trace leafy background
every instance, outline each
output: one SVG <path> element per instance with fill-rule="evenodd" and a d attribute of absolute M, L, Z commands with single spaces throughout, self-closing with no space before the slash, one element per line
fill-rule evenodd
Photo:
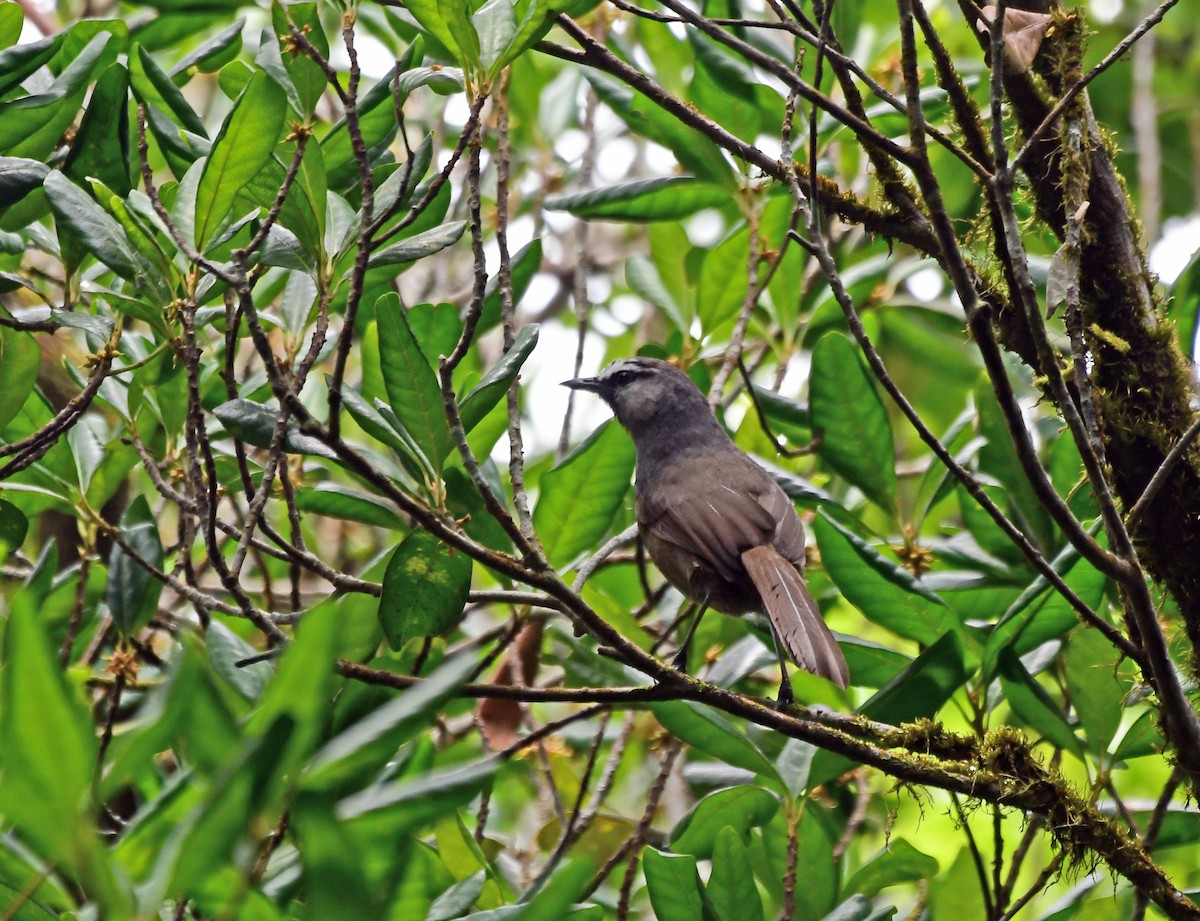
<path fill-rule="evenodd" d="M 160 3 L 0 5 L 0 491 L 4 640 L 0 677 L 0 918 L 168 918 L 931 918 L 1195 917 L 1200 816 L 1125 620 L 1127 590 L 1082 550 L 1105 510 L 1038 374 L 1011 356 L 1005 367 L 1053 489 L 1082 529 L 1068 534 L 1037 493 L 1009 433 L 1012 414 L 963 319 L 962 296 L 895 215 L 897 188 L 873 153 L 908 140 L 909 120 L 880 94 L 903 98 L 910 61 L 924 118 L 951 137 L 959 127 L 928 45 L 904 46 L 891 5 L 837 3 L 827 25 L 859 69 L 872 142 L 848 122 L 831 63 L 796 35 L 763 26 L 793 6 L 707 2 L 685 27 L 678 4 L 416 0 L 400 4 Z M 637 553 L 631 527 L 632 445 L 599 407 L 569 400 L 556 381 L 636 351 L 677 359 L 714 398 L 737 443 L 770 463 L 810 524 L 810 584 L 851 665 L 849 692 L 796 672 L 797 712 L 779 715 L 757 701 L 778 681 L 765 627 L 751 618 L 705 620 L 686 682 L 659 664 L 683 604 Z M 1145 245 L 1196 210 L 1196 39 L 1183 11 L 1174 10 L 1089 89 L 1133 192 Z M 979 179 L 944 144 L 927 155 L 963 252 L 982 277 L 1000 276 Z M 999 74 L 981 50 L 974 14 L 931 3 L 928 15 L 968 93 L 986 110 Z M 1061 239 L 1021 188 L 1008 202 L 1021 225 L 1022 264 L 1047 301 Z M 1155 289 L 1185 351 L 1195 339 L 1200 273 L 1194 264 Z M 1086 68 L 1103 58 L 1150 9 L 1087 10 Z M 862 341 L 979 491 L 950 475 L 886 392 Z M 1154 587 L 1155 609 L 1180 670 L 1193 654 L 1172 592 Z M 797 75 L 830 105 L 809 106 L 755 52 Z M 982 495 L 1014 523 L 1032 557 L 979 504 Z M 1073 332 L 1061 317 L 1048 324 L 1057 344 Z"/>

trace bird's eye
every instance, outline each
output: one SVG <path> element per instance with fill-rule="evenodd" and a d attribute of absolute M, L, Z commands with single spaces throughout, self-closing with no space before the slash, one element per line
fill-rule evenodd
<path fill-rule="evenodd" d="M 630 371 L 624 370 L 614 372 L 610 379 L 613 384 L 619 386 L 625 386 L 634 376 Z"/>

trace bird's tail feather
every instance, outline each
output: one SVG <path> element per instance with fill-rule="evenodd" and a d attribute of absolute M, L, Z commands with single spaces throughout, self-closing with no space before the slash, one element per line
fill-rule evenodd
<path fill-rule="evenodd" d="M 843 655 L 806 586 L 803 577 L 796 567 L 768 544 L 746 550 L 740 557 L 747 572 L 762 598 L 765 611 L 785 648 L 793 660 L 802 667 L 845 688 L 849 682 L 848 668 Z"/>

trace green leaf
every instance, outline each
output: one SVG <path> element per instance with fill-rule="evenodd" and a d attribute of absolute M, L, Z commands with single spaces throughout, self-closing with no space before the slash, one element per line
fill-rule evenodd
<path fill-rule="evenodd" d="M 0 8 L 0 48 L 7 48 L 14 44 L 20 39 L 24 18 L 23 9 L 17 4 L 2 4 Z"/>
<path fill-rule="evenodd" d="M 740 785 L 716 791 L 701 799 L 670 834 L 669 843 L 674 851 L 690 854 L 700 859 L 713 859 L 718 833 L 726 829 L 733 829 L 744 841 L 750 829 L 766 824 L 777 812 L 779 805 L 778 797 L 764 788 L 750 785 Z"/>
<path fill-rule="evenodd" d="M 369 818 L 388 823 L 390 833 L 397 837 L 402 833 L 421 827 L 444 815 L 451 814 L 471 801 L 492 779 L 499 767 L 499 761 L 491 759 L 462 766 L 430 771 L 400 783 L 374 786 L 340 801 L 335 811 L 342 820 Z"/>
<path fill-rule="evenodd" d="M 28 531 L 28 520 L 20 509 L 7 500 L 0 499 L 0 562 L 7 558 L 10 553 L 18 549 L 24 541 Z"/>
<path fill-rule="evenodd" d="M 514 921 L 560 921 L 560 919 L 575 918 L 578 913 L 570 910 L 580 895 L 586 891 L 597 868 L 583 858 L 569 861 L 552 875 L 548 883 L 531 898 L 522 904 L 513 916 Z M 598 914 L 593 921 L 598 921 L 602 915 Z M 584 921 L 584 917 L 580 917 L 578 921 Z"/>
<path fill-rule="evenodd" d="M 705 254 L 699 274 L 697 315 L 705 332 L 710 334 L 731 323 L 744 305 L 748 284 L 747 277 L 749 234 L 743 222 L 738 228 Z"/>
<path fill-rule="evenodd" d="M 1019 720 L 1058 747 L 1068 750 L 1082 758 L 1083 748 L 1077 736 L 1063 714 L 1061 706 L 1055 703 L 1046 691 L 1026 669 L 1016 654 L 1009 649 L 1001 651 L 998 661 L 998 672 L 1003 692 L 1003 697 Z"/>
<path fill-rule="evenodd" d="M 213 413 L 231 435 L 254 446 L 264 448 L 270 447 L 280 413 L 279 408 L 243 399 L 228 401 L 214 408 Z M 282 446 L 287 453 L 314 455 L 336 460 L 337 454 L 316 438 L 302 433 L 294 418 L 289 418 Z"/>
<path fill-rule="evenodd" d="M 129 56 L 130 79 L 134 96 L 145 105 L 155 107 L 164 115 L 171 116 L 177 125 L 200 138 L 209 139 L 203 122 L 170 77 L 161 69 L 147 50 L 141 44 L 135 44 Z"/>
<path fill-rule="evenodd" d="M 477 664 L 473 656 L 463 655 L 447 661 L 425 679 L 349 726 L 323 745 L 306 768 L 302 784 L 307 790 L 328 789 L 356 776 L 365 781 L 378 772 L 403 744 L 434 723 L 442 708 L 471 676 Z"/>
<path fill-rule="evenodd" d="M 813 531 L 821 552 L 822 564 L 845 598 L 870 620 L 900 635 L 929 646 L 946 634 L 960 629 L 958 619 L 940 598 L 900 565 L 884 557 L 851 531 L 821 511 L 813 522 Z"/>
<path fill-rule="evenodd" d="M 1080 628 L 1072 634 L 1064 655 L 1066 684 L 1070 694 L 1071 703 L 1085 731 L 1089 750 L 1096 754 L 1106 753 L 1120 724 L 1123 713 L 1122 703 L 1127 691 L 1117 676 L 1118 654 L 1111 645 L 1097 630 Z"/>
<path fill-rule="evenodd" d="M 471 19 L 479 41 L 479 63 L 481 68 L 490 78 L 494 77 L 505 64 L 505 53 L 514 38 L 517 26 L 516 13 L 513 0 L 490 0 L 475 11 Z"/>
<path fill-rule="evenodd" d="M 513 306 L 518 305 L 534 276 L 541 267 L 543 252 L 541 238 L 536 238 L 518 252 L 511 260 L 510 273 Z M 501 321 L 500 309 L 501 305 L 499 282 L 499 274 L 489 279 L 483 307 L 481 311 L 478 330 L 482 332 L 492 328 Z"/>
<path fill-rule="evenodd" d="M 573 193 L 549 196 L 544 204 L 547 209 L 565 211 L 582 218 L 637 222 L 680 220 L 706 208 L 714 208 L 730 203 L 730 190 L 721 186 L 687 177 L 668 177 L 642 180 Z M 745 258 L 743 254 L 741 269 L 745 270 Z"/>
<path fill-rule="evenodd" d="M 162 589 L 162 583 L 119 546 L 115 546 L 110 557 L 106 600 L 114 622 L 124 636 L 131 636 L 148 624 L 155 612 Z M 164 557 L 163 547 L 158 532 L 157 522 L 144 496 L 138 496 L 130 504 L 121 518 L 119 527 L 121 535 L 135 553 L 158 570 L 162 569 Z"/>
<path fill-rule="evenodd" d="M 410 328 L 431 368 L 436 372 L 440 357 L 450 355 L 457 344 L 462 331 L 462 323 L 459 318 L 457 306 L 449 303 L 427 304 L 414 305 L 407 310 L 406 317 Z"/>
<path fill-rule="evenodd" d="M 93 825 L 83 817 L 88 815 L 88 793 L 96 759 L 96 741 L 88 709 L 69 684 L 49 644 L 36 599 L 22 596 L 26 589 L 16 595 L 10 609 L 5 638 L 6 664 L 0 671 L 0 728 L 5 741 L 0 750 L 4 781 L 0 786 L 0 812 L 11 826 L 46 859 L 80 870 L 81 858 L 98 843 Z"/>
<path fill-rule="evenodd" d="M 699 178 L 732 188 L 735 181 L 734 171 L 715 144 L 698 132 L 683 124 L 676 118 L 660 109 L 644 95 L 633 90 L 611 77 L 589 69 L 583 74 L 602 101 L 624 121 L 633 132 L 671 150 L 685 170 Z"/>
<path fill-rule="evenodd" d="M 0 393 L 4 393 L 4 399 L 0 401 L 0 433 L 16 417 L 35 386 L 41 358 L 41 351 L 33 334 L 0 325 Z"/>
<path fill-rule="evenodd" d="M 903 837 L 891 841 L 882 853 L 858 869 L 842 888 L 845 893 L 856 893 L 872 898 L 885 888 L 899 884 L 930 878 L 938 873 L 938 863 L 936 859 L 916 849 Z"/>
<path fill-rule="evenodd" d="M 459 64 L 468 70 L 475 70 L 480 62 L 480 39 L 469 16 L 469 9 L 466 0 L 408 0 L 405 8 L 421 26 L 449 50 L 455 53 Z"/>
<path fill-rule="evenodd" d="M 819 453 L 822 460 L 884 510 L 894 514 L 897 508 L 897 483 L 892 430 L 884 407 L 851 342 L 841 334 L 831 334 L 820 338 L 813 350 L 809 384 L 812 425 L 821 436 Z"/>
<path fill-rule="evenodd" d="M 375 305 L 381 367 L 390 407 L 404 428 L 420 448 L 432 466 L 434 473 L 439 473 L 451 449 L 451 442 L 439 383 L 408 323 L 406 312 L 396 294 L 390 293 L 378 299 Z"/>
<path fill-rule="evenodd" d="M 21 200 L 24 196 L 41 187 L 50 168 L 39 160 L 16 157 L 0 157 L 0 208 L 0 212 Z"/>
<path fill-rule="evenodd" d="M 204 73 L 214 73 L 235 58 L 242 47 L 242 37 L 247 21 L 242 17 L 234 21 L 230 26 L 183 57 L 171 70 L 171 76 L 180 86 L 186 80 L 192 69 Z M 314 37 L 313 41 L 320 41 L 319 37 Z"/>
<path fill-rule="evenodd" d="M 328 61 L 329 47 L 324 28 L 319 17 L 317 4 L 308 0 L 304 2 L 292 2 L 285 5 L 276 0 L 271 5 L 272 25 L 278 40 L 285 43 L 290 34 L 289 20 L 306 35 L 324 58 Z M 283 62 L 301 104 L 301 113 L 310 121 L 316 106 L 327 87 L 327 79 L 324 70 L 305 53 L 284 53 Z"/>
<path fill-rule="evenodd" d="M 519 331 L 511 347 L 463 399 L 460 404 L 460 417 L 465 431 L 470 432 L 504 396 L 537 343 L 539 328 L 537 324 L 528 324 Z"/>
<path fill-rule="evenodd" d="M 779 779 L 775 768 L 754 743 L 724 716 L 706 705 L 690 701 L 665 701 L 650 703 L 648 707 L 658 720 L 671 734 L 700 751 L 723 763 L 744 769 L 768 778 Z"/>
<path fill-rule="evenodd" d="M 407 526 L 406 521 L 388 506 L 380 503 L 378 498 L 337 483 L 327 482 L 318 484 L 312 488 L 304 488 L 297 491 L 295 497 L 296 508 L 304 512 L 396 530 L 404 530 Z"/>
<path fill-rule="evenodd" d="M 581 445 L 559 464 L 541 476 L 540 493 L 533 515 L 533 523 L 551 564 L 560 569 L 590 548 L 594 548 L 611 527 L 617 514 L 623 506 L 633 472 L 635 456 L 632 442 L 616 423 L 610 420 L 600 427 Z"/>
<path fill-rule="evenodd" d="M 673 855 L 648 846 L 643 852 L 643 868 L 651 903 L 657 921 L 720 921 L 708 899 L 700 880 L 695 858 L 688 855 Z"/>
<path fill-rule="evenodd" d="M 1161 753 L 1166 750 L 1166 744 L 1157 726 L 1158 715 L 1156 710 L 1147 710 L 1138 717 L 1121 738 L 1113 754 L 1113 760 L 1118 762 L 1129 759 Z"/>
<path fill-rule="evenodd" d="M 988 636 L 982 659 L 982 676 L 987 684 L 993 679 L 999 655 L 1007 649 L 1021 656 L 1048 641 L 1062 636 L 1079 622 L 1078 616 L 1072 607 L 1057 591 L 1050 589 L 1044 577 L 1038 576 L 1002 616 Z M 1102 603 L 1108 579 L 1079 555 L 1073 547 L 1067 545 L 1051 563 L 1052 568 L 1061 575 L 1066 583 L 1086 604 L 1095 609 Z"/>
<path fill-rule="evenodd" d="M 412 638 L 438 635 L 458 622 L 466 603 L 471 580 L 472 560 L 465 554 L 450 547 L 425 530 L 417 529 L 410 533 L 395 550 L 387 566 L 379 608 L 379 619 L 391 648 L 398 651 Z"/>
<path fill-rule="evenodd" d="M 416 235 L 372 254 L 368 264 L 372 268 L 390 265 L 406 264 L 434 254 L 456 243 L 463 235 L 466 225 L 465 221 L 455 221 Z"/>
<path fill-rule="evenodd" d="M 113 64 L 102 73 L 93 88 L 89 102 L 62 169 L 65 174 L 81 185 L 88 178 L 97 178 L 122 198 L 128 194 L 132 187 L 130 172 L 128 105 L 129 74 L 121 64 Z"/>
<path fill-rule="evenodd" d="M 712 857 L 712 865 L 707 887 L 708 896 L 717 915 L 724 921 L 762 921 L 764 916 L 762 902 L 754 877 L 754 871 L 749 852 L 741 836 L 734 828 L 727 826 L 717 832 Z"/>
<path fill-rule="evenodd" d="M 0 95 L 5 94 L 23 82 L 27 77 L 54 57 L 63 41 L 64 33 L 60 33 L 40 40 L 7 48 L 0 53 Z"/>
<path fill-rule="evenodd" d="M 211 240 L 231 209 L 239 191 L 258 174 L 270 160 L 279 140 L 287 111 L 286 94 L 265 72 L 255 71 L 223 123 L 205 163 L 196 194 L 194 237 L 201 250 Z"/>
<path fill-rule="evenodd" d="M 0 151 L 13 156 L 24 156 L 40 160 L 45 159 L 59 142 L 65 130 L 75 119 L 93 72 L 104 60 L 106 48 L 112 35 L 106 31 L 100 31 L 83 47 L 76 50 L 66 67 L 44 92 L 0 104 Z M 0 65 L 13 49 L 0 56 Z"/>
<path fill-rule="evenodd" d="M 1196 252 L 1170 288 L 1172 297 L 1166 313 L 1174 326 L 1179 347 L 1184 354 L 1190 355 L 1194 354 L 1198 331 L 1200 331 L 1200 252 Z"/>

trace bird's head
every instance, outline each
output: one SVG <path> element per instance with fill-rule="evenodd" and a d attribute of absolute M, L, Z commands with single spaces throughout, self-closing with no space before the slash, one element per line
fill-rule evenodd
<path fill-rule="evenodd" d="M 562 382 L 564 386 L 597 394 L 612 408 L 618 420 L 634 437 L 651 428 L 658 429 L 673 418 L 694 417 L 699 414 L 712 420 L 712 413 L 703 394 L 681 369 L 665 361 L 642 356 L 616 360 L 595 377 L 573 379 Z"/>

